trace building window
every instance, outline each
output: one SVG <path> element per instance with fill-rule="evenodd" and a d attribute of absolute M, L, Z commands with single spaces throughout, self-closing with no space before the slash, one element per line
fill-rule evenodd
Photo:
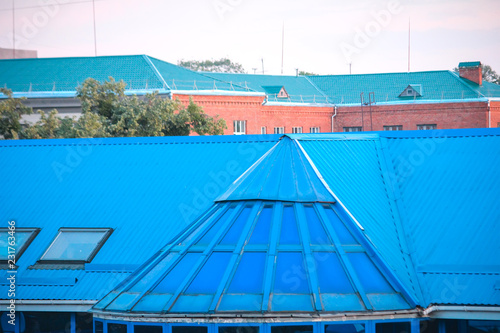
<path fill-rule="evenodd" d="M 262 126 L 261 129 L 261 134 L 267 134 L 267 128 L 264 126 Z"/>
<path fill-rule="evenodd" d="M 437 129 L 437 124 L 419 124 L 418 126 L 417 124 L 417 129 L 420 130 L 432 130 Z"/>
<path fill-rule="evenodd" d="M 389 125 L 387 126 L 383 126 L 384 131 L 398 131 L 403 130 L 403 126 L 401 125 Z"/>
<path fill-rule="evenodd" d="M 323 333 L 344 333 L 348 332 L 353 333 L 365 333 L 365 325 L 360 323 L 361 324 L 337 324 L 325 325 L 325 332 Z"/>
<path fill-rule="evenodd" d="M 343 131 L 346 132 L 360 132 L 362 131 L 362 127 L 343 127 Z"/>
<path fill-rule="evenodd" d="M 162 333 L 163 331 L 163 330 L 162 326 L 154 325 L 135 325 L 134 328 L 134 333 Z"/>
<path fill-rule="evenodd" d="M 107 329 L 108 333 L 127 333 L 127 325 L 123 324 L 115 323 L 108 323 L 107 325 Z"/>
<path fill-rule="evenodd" d="M 320 133 L 320 127 L 311 127 L 310 129 L 310 133 Z"/>
<path fill-rule="evenodd" d="M 259 333 L 259 327 L 257 326 L 251 326 L 244 325 L 240 326 L 220 326 L 218 332 L 221 333 Z"/>
<path fill-rule="evenodd" d="M 234 135 L 242 135 L 246 134 L 246 121 L 244 120 L 235 120 L 233 121 L 234 131 Z"/>
<path fill-rule="evenodd" d="M 61 228 L 56 237 L 40 259 L 40 262 L 47 263 L 72 262 L 77 263 L 86 263 L 90 262 L 100 249 L 111 233 L 113 229 L 105 228 L 93 229 L 65 228 Z"/>
<path fill-rule="evenodd" d="M 14 223 L 10 228 L 0 228 L 0 263 L 4 264 L 8 263 L 9 255 L 10 255 L 14 255 L 16 261 L 18 260 L 39 232 L 41 230 L 38 228 L 16 228 Z M 14 258 L 11 256 L 10 259 Z"/>
<path fill-rule="evenodd" d="M 97 333 L 103 333 L 104 328 L 103 326 L 103 322 L 101 321 L 97 321 L 97 319 L 94 323 L 94 332 Z"/>
<path fill-rule="evenodd" d="M 271 333 L 312 333 L 313 331 L 313 326 L 307 325 L 302 325 L 298 326 L 272 326 L 271 329 Z"/>
<path fill-rule="evenodd" d="M 274 127 L 274 134 L 284 134 L 284 127 Z"/>
<path fill-rule="evenodd" d="M 292 127 L 292 133 L 296 134 L 301 133 L 302 133 L 302 127 Z"/>
<path fill-rule="evenodd" d="M 386 323 L 377 323 L 376 326 L 376 333 L 410 333 L 411 331 L 411 326 L 410 322 L 390 322 Z"/>
<path fill-rule="evenodd" d="M 208 331 L 208 327 L 206 326 L 179 326 L 175 325 L 177 326 L 172 326 L 172 333 L 207 333 Z"/>

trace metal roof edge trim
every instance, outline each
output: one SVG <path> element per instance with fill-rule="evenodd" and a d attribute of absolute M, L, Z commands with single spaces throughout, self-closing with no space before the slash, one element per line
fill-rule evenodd
<path fill-rule="evenodd" d="M 143 58 L 151 68 L 153 71 L 156 77 L 163 83 L 164 87 L 167 87 L 169 90 L 170 88 L 170 87 L 166 82 L 163 77 L 158 70 L 149 57 L 150 56 L 144 55 L 143 54 Z"/>
<path fill-rule="evenodd" d="M 178 136 L 146 137 L 130 137 L 108 138 L 88 138 L 66 139 L 34 139 L 12 140 L 0 140 L 0 147 L 41 146 L 77 146 L 108 145 L 145 145 L 168 144 L 204 144 L 227 143 L 245 143 L 268 142 L 277 142 L 283 135 L 275 134 L 269 134 L 267 135 L 230 135 L 208 136 Z"/>
<path fill-rule="evenodd" d="M 260 96 L 264 97 L 265 93 L 261 92 L 247 91 L 241 91 L 221 90 L 173 90 L 169 91 L 173 94 L 184 95 L 206 95 L 229 96 Z"/>
<path fill-rule="evenodd" d="M 276 106 L 298 106 L 323 107 L 335 107 L 335 104 L 327 103 L 309 103 L 289 102 L 270 102 L 268 101 L 263 103 L 263 105 Z"/>
<path fill-rule="evenodd" d="M 298 141 L 297 139 L 293 139 L 298 146 L 306 158 L 310 165 L 313 169 L 317 176 L 323 184 L 328 191 L 333 197 L 342 207 L 353 220 L 360 229 L 364 231 L 363 227 L 359 222 L 347 208 L 339 199 L 331 189 L 317 168 L 313 162 L 310 157 L 302 146 Z"/>
<path fill-rule="evenodd" d="M 482 95 L 476 91 L 472 90 L 473 92 L 477 93 L 482 96 L 477 98 L 457 99 L 453 99 L 419 100 L 404 100 L 400 101 L 382 102 L 376 102 L 372 104 L 373 106 L 382 105 L 395 105 L 418 104 L 436 104 L 453 103 L 476 102 L 487 102 L 488 98 Z M 360 103 L 339 103 L 335 106 L 342 107 L 359 107 Z"/>
<path fill-rule="evenodd" d="M 450 319 L 465 319 L 488 320 L 500 320 L 500 306 L 489 306 L 459 305 L 449 305 L 431 304 L 423 311 L 423 315 L 427 317 L 435 318 Z"/>
<path fill-rule="evenodd" d="M 51 91 L 42 91 L 38 92 L 13 92 L 13 98 L 20 98 L 24 97 L 29 98 L 75 98 L 77 94 L 76 95 L 76 91 L 59 91 L 55 92 Z M 153 93 L 164 94 L 169 94 L 171 91 L 167 89 L 141 89 L 135 90 L 127 90 L 123 93 L 128 96 L 133 95 L 144 95 Z M 0 95 L 0 99 L 7 99 L 8 97 L 4 95 Z"/>
<path fill-rule="evenodd" d="M 350 134 L 342 132 L 343 133 L 330 133 L 308 134 L 286 134 L 286 136 L 293 140 L 308 141 L 331 140 L 376 140 L 379 138 L 379 134 L 376 132 L 359 132 L 354 134 Z"/>

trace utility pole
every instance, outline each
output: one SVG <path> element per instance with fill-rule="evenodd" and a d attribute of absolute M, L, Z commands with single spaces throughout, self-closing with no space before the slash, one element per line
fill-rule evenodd
<path fill-rule="evenodd" d="M 282 51 L 281 68 L 281 75 L 283 75 L 283 70 L 284 54 L 284 23 L 283 21 L 282 32 Z"/>
<path fill-rule="evenodd" d="M 13 54 L 12 58 L 15 59 L 16 57 L 15 52 L 16 48 L 15 35 L 15 5 L 14 0 L 12 0 L 12 18 L 13 36 L 12 40 L 13 46 Z"/>
<path fill-rule="evenodd" d="M 93 17 L 94 35 L 94 40 L 95 56 L 97 56 L 97 51 L 96 34 L 96 26 L 95 9 L 95 0 L 93 0 Z"/>

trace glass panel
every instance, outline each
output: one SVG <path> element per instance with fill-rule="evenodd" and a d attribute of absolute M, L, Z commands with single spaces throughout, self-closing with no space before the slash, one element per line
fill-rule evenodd
<path fill-rule="evenodd" d="M 219 333 L 259 333 L 259 327 L 257 326 L 223 326 L 219 327 Z"/>
<path fill-rule="evenodd" d="M 366 293 L 394 293 L 394 291 L 381 273 L 365 253 L 346 253 Z"/>
<path fill-rule="evenodd" d="M 477 320 L 469 320 L 468 323 L 468 332 L 471 333 L 499 333 L 500 331 L 500 321 Z"/>
<path fill-rule="evenodd" d="M 432 320 L 424 320 L 420 321 L 420 333 L 439 333 L 439 321 L 435 319 L 430 319 Z M 451 333 L 453 332 L 449 332 L 447 333 Z"/>
<path fill-rule="evenodd" d="M 220 243 L 222 245 L 235 245 L 240 237 L 243 229 L 248 219 L 251 209 L 250 207 L 245 207 L 241 213 L 233 224 Z"/>
<path fill-rule="evenodd" d="M 175 292 L 187 275 L 201 255 L 201 253 L 187 253 L 177 264 L 166 276 L 154 290 L 153 293 L 164 293 L 171 294 Z"/>
<path fill-rule="evenodd" d="M 93 331 L 93 319 L 92 315 L 93 314 L 80 312 L 75 314 L 76 328 L 76 332 L 83 333 L 92 333 Z"/>
<path fill-rule="evenodd" d="M 365 332 L 365 328 L 364 324 L 334 324 L 330 325 L 326 325 L 325 328 L 325 333 L 363 333 Z"/>
<path fill-rule="evenodd" d="M 310 237 L 310 244 L 331 244 L 331 243 L 321 223 L 313 206 L 309 205 L 304 206 Z"/>
<path fill-rule="evenodd" d="M 377 323 L 376 326 L 376 333 L 410 333 L 411 331 L 411 326 L 410 322 L 392 322 L 388 323 Z"/>
<path fill-rule="evenodd" d="M 162 333 L 162 326 L 146 325 L 135 325 L 134 328 L 134 333 Z"/>
<path fill-rule="evenodd" d="M 336 234 L 340 241 L 341 245 L 354 244 L 359 244 L 353 237 L 344 224 L 339 218 L 330 205 L 324 205 L 325 211 L 334 229 Z"/>
<path fill-rule="evenodd" d="M 53 312 L 21 312 L 20 317 L 24 316 L 25 324 L 25 329 L 24 333 L 49 333 L 56 332 L 61 333 L 66 332 L 71 322 L 71 313 Z M 22 322 L 22 319 L 19 320 Z"/>
<path fill-rule="evenodd" d="M 313 256 L 314 256 L 318 278 L 318 281 L 321 293 L 338 293 L 342 294 L 349 293 L 355 293 L 345 271 L 338 258 L 336 253 L 332 252 L 314 252 Z"/>
<path fill-rule="evenodd" d="M 273 212 L 272 206 L 266 205 L 263 209 L 255 226 L 248 244 L 268 244 L 269 242 L 270 228 L 272 216 L 272 210 Z"/>
<path fill-rule="evenodd" d="M 210 229 L 197 243 L 196 245 L 207 245 L 212 241 L 219 230 L 225 223 L 234 210 L 234 207 L 230 207 L 223 216 L 220 217 L 220 218 Z"/>
<path fill-rule="evenodd" d="M 265 265 L 266 253 L 252 252 L 247 252 L 243 254 L 235 274 L 228 289 L 228 293 L 252 293 L 257 294 L 262 293 Z"/>
<path fill-rule="evenodd" d="M 108 230 L 83 231 L 65 230 L 60 230 L 56 238 L 52 243 L 46 253 L 42 256 L 41 260 L 80 260 L 87 261 L 94 250 L 107 232 Z"/>
<path fill-rule="evenodd" d="M 175 262 L 174 257 L 178 256 L 178 252 L 172 252 L 167 255 L 162 261 L 158 263 L 147 273 L 134 285 L 128 290 L 131 292 L 142 292 L 146 288 L 148 288 L 150 283 L 154 281 L 159 279 L 169 264 L 170 265 L 174 260 Z"/>
<path fill-rule="evenodd" d="M 172 333 L 207 333 L 207 331 L 208 331 L 206 326 L 172 326 Z"/>
<path fill-rule="evenodd" d="M 99 321 L 96 320 L 95 323 L 95 333 L 103 333 L 103 322 Z"/>
<path fill-rule="evenodd" d="M 284 207 L 283 214 L 280 239 L 280 244 L 300 244 L 300 241 L 293 206 L 288 205 Z"/>
<path fill-rule="evenodd" d="M 107 326 L 108 329 L 108 333 L 127 333 L 127 325 L 123 324 L 113 323 L 108 323 Z"/>
<path fill-rule="evenodd" d="M 274 293 L 286 293 L 301 294 L 310 293 L 309 288 L 307 275 L 303 265 L 303 260 L 302 253 L 298 252 L 279 252 L 277 258 L 274 289 Z"/>
<path fill-rule="evenodd" d="M 214 252 L 207 261 L 197 275 L 185 292 L 185 294 L 214 294 L 217 290 L 232 254 L 231 252 Z"/>
<path fill-rule="evenodd" d="M 313 326 L 311 325 L 303 325 L 301 326 L 272 326 L 271 329 L 271 333 L 302 333 L 300 332 L 307 333 L 312 333 L 313 331 Z"/>
<path fill-rule="evenodd" d="M 25 250 L 24 247 L 27 245 L 26 242 L 32 234 L 33 234 L 34 230 L 24 230 L 16 228 L 13 234 L 9 234 L 9 230 L 1 228 L 0 233 L 0 260 L 8 260 L 8 247 L 14 247 L 16 252 L 10 252 L 15 254 L 16 260 L 18 260 L 20 256 L 19 253 Z M 9 237 L 14 237 L 10 239 L 12 245 L 13 240 L 15 244 L 14 246 L 9 244 Z"/>

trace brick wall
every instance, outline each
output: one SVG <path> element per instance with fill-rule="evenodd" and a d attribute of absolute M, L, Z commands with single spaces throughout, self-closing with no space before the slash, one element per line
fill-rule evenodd
<path fill-rule="evenodd" d="M 500 127 L 500 102 L 492 102 L 494 101 L 490 102 L 490 111 L 491 123 L 491 127 Z"/>
<path fill-rule="evenodd" d="M 415 104 L 371 106 L 371 127 L 370 122 L 370 108 L 357 106 L 348 107 L 339 105 L 334 122 L 334 132 L 342 132 L 344 127 L 362 126 L 365 131 L 382 131 L 384 125 L 402 125 L 404 130 L 416 130 L 418 124 L 436 124 L 438 129 L 473 128 L 488 127 L 488 104 L 484 102 Z M 333 107 L 290 106 L 276 105 L 262 105 L 264 96 L 216 96 L 194 95 L 193 100 L 202 107 L 206 113 L 213 116 L 217 114 L 227 121 L 227 128 L 223 134 L 233 134 L 233 120 L 247 120 L 247 134 L 261 134 L 261 126 L 265 126 L 268 134 L 272 134 L 275 127 L 285 127 L 285 133 L 292 133 L 292 127 L 302 127 L 303 133 L 309 133 L 311 127 L 320 127 L 320 132 L 331 132 L 331 118 L 334 111 Z M 492 103 L 492 126 L 496 127 L 497 122 L 500 122 L 500 102 Z M 189 95 L 174 95 L 186 105 L 189 101 Z"/>

